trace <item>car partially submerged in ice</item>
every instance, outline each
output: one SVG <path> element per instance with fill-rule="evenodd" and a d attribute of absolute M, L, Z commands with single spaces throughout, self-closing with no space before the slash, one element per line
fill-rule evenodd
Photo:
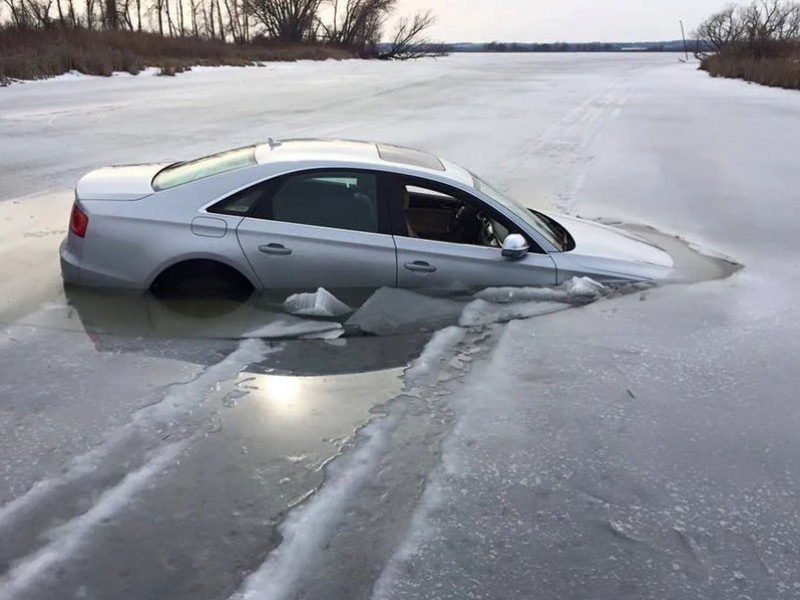
<path fill-rule="evenodd" d="M 271 141 L 186 162 L 101 168 L 86 175 L 78 182 L 67 236 L 60 249 L 63 280 L 70 284 L 136 289 L 193 289 L 202 282 L 206 287 L 263 289 L 275 291 L 324 288 L 332 289 L 396 287 L 464 291 L 497 286 L 553 286 L 580 275 L 608 284 L 667 279 L 674 265 L 670 255 L 645 240 L 621 230 L 588 221 L 526 208 L 462 167 L 425 152 L 385 144 L 328 140 Z"/>

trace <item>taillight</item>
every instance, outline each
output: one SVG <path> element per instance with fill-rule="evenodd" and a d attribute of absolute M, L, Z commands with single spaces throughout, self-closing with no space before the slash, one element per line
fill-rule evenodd
<path fill-rule="evenodd" d="M 89 220 L 88 216 L 84 213 L 76 202 L 73 205 L 70 220 L 70 231 L 79 237 L 84 238 L 87 230 Z"/>

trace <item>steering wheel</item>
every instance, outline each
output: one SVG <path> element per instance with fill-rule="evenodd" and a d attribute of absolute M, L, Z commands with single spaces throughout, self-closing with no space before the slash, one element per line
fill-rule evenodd
<path fill-rule="evenodd" d="M 499 246 L 494 230 L 494 228 L 490 219 L 484 217 L 481 220 L 481 227 L 480 231 L 481 239 L 481 244 L 484 246 Z"/>
<path fill-rule="evenodd" d="M 451 235 L 463 226 L 464 221 L 467 211 L 467 207 L 465 203 L 462 203 L 459 207 L 454 214 L 452 219 L 448 227 L 447 232 L 448 235 Z"/>

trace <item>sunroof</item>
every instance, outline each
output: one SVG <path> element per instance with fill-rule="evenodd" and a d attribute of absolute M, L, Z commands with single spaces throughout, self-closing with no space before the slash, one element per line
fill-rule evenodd
<path fill-rule="evenodd" d="M 434 170 L 445 171 L 445 167 L 437 157 L 429 153 L 397 146 L 382 144 L 377 144 L 378 151 L 381 158 L 386 161 L 409 165 Z"/>

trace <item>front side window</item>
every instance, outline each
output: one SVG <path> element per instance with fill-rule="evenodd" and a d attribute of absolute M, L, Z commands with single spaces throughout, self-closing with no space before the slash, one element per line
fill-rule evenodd
<path fill-rule="evenodd" d="M 407 180 L 402 182 L 403 210 L 402 217 L 404 221 L 398 228 L 402 234 L 408 237 L 437 241 L 499 248 L 510 233 L 524 233 L 512 223 L 477 199 L 458 190 L 445 188 L 436 184 L 427 184 L 420 180 Z M 531 251 L 540 252 L 539 246 L 529 239 Z"/>
<path fill-rule="evenodd" d="M 559 234 L 544 220 L 536 214 L 523 206 L 513 199 L 500 192 L 495 188 L 477 176 L 472 174 L 475 189 L 485 194 L 509 210 L 532 227 L 555 247 L 560 250 L 564 250 L 564 245 Z"/>
<path fill-rule="evenodd" d="M 336 171 L 326 171 L 287 176 L 278 186 L 271 199 L 271 219 L 276 221 L 373 233 L 379 233 L 378 187 L 376 175 L 371 173 Z"/>

